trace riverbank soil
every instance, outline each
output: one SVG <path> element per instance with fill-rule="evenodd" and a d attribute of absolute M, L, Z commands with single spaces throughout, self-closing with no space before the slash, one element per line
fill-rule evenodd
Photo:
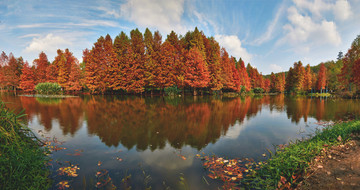
<path fill-rule="evenodd" d="M 352 140 L 344 144 L 337 146 L 332 147 L 328 149 L 324 148 L 322 156 L 316 157 L 309 173 L 309 176 L 299 185 L 298 189 L 353 189 L 360 189 L 360 134 L 352 135 L 354 140 Z"/>

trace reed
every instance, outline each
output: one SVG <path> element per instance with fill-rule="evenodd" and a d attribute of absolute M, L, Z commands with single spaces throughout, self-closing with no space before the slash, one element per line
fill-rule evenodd
<path fill-rule="evenodd" d="M 51 182 L 48 177 L 49 171 L 45 164 L 49 162 L 49 157 L 46 155 L 48 151 L 40 146 L 40 141 L 35 136 L 30 129 L 29 129 L 21 122 L 20 118 L 24 116 L 23 114 L 16 114 L 7 108 L 4 103 L 0 101 L 0 189 L 49 189 Z"/>

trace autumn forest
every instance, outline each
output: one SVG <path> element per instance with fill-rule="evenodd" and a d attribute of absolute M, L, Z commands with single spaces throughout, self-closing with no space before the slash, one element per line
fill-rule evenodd
<path fill-rule="evenodd" d="M 355 39 L 346 54 L 339 52 L 337 60 L 324 62 L 316 66 L 305 65 L 300 61 L 296 62 L 288 71 L 264 76 L 254 67 L 249 64 L 245 65 L 244 61 L 231 56 L 214 38 L 205 36 L 203 32 L 195 28 L 194 31 L 189 31 L 183 36 L 179 36 L 173 30 L 163 42 L 162 36 L 158 31 L 152 32 L 147 28 L 143 34 L 137 29 L 132 30 L 129 37 L 123 31 L 113 40 L 110 35 L 100 36 L 91 49 L 84 49 L 81 64 L 69 49 L 57 50 L 57 55 L 51 63 L 46 54 L 41 52 L 31 65 L 21 57 L 16 57 L 11 53 L 2 52 L 0 59 L 0 85 L 1 89 L 20 90 L 33 93 L 35 86 L 39 83 L 47 82 L 58 83 L 64 92 L 87 92 L 93 94 L 112 94 L 125 93 L 138 94 L 158 92 L 163 93 L 166 88 L 174 88 L 194 94 L 232 92 L 242 93 L 251 92 L 260 93 L 264 92 L 273 93 L 294 92 L 299 93 L 322 92 L 356 92 L 360 85 L 360 35 Z"/>

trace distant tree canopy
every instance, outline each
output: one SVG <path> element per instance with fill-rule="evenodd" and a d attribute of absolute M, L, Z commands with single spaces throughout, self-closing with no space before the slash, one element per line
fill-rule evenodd
<path fill-rule="evenodd" d="M 195 27 L 194 31 L 190 31 L 180 38 L 173 30 L 163 42 L 161 34 L 157 31 L 152 32 L 147 28 L 143 34 L 137 29 L 132 30 L 129 37 L 123 31 L 113 39 L 109 35 L 99 37 L 91 49 L 84 49 L 83 54 L 83 63 L 79 62 L 68 49 L 58 50 L 53 62 L 49 62 L 46 54 L 42 51 L 38 58 L 34 60 L 32 66 L 23 61 L 22 57 L 16 58 L 11 52 L 8 57 L 4 51 L 0 56 L 0 89 L 21 89 L 28 92 L 32 92 L 37 84 L 46 82 L 57 83 L 61 86 L 63 91 L 88 91 L 92 93 L 112 93 L 116 92 L 140 94 L 139 93 L 158 91 L 162 93 L 167 88 L 175 86 L 182 91 L 187 90 L 196 95 L 199 92 L 207 91 L 211 92 L 216 91 L 245 92 L 252 90 L 256 92 L 303 92 L 349 90 L 359 89 L 360 83 L 360 35 L 353 42 L 351 47 L 345 55 L 340 51 L 336 61 L 330 61 L 311 67 L 308 63 L 305 67 L 301 61 L 295 62 L 290 71 L 264 76 L 255 68 L 248 63 L 246 67 L 244 62 L 241 58 L 237 59 L 229 55 L 225 48 L 221 48 L 218 42 L 212 37 L 207 37 Z"/>

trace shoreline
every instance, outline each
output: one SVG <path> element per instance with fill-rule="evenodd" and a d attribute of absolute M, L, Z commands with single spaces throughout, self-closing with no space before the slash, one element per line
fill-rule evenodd
<path fill-rule="evenodd" d="M 252 189 L 277 189 L 275 188 L 284 189 L 292 189 L 296 188 L 310 175 L 309 170 L 314 167 L 314 164 L 317 158 L 330 150 L 334 147 L 339 146 L 343 146 L 351 140 L 353 139 L 354 134 L 360 133 L 360 120 L 356 120 L 354 121 L 339 123 L 332 126 L 328 126 L 319 131 L 315 132 L 315 135 L 308 139 L 291 143 L 288 145 L 279 145 L 274 153 L 270 152 L 270 158 L 262 163 L 260 168 L 254 171 L 244 178 L 240 185 Z"/>

